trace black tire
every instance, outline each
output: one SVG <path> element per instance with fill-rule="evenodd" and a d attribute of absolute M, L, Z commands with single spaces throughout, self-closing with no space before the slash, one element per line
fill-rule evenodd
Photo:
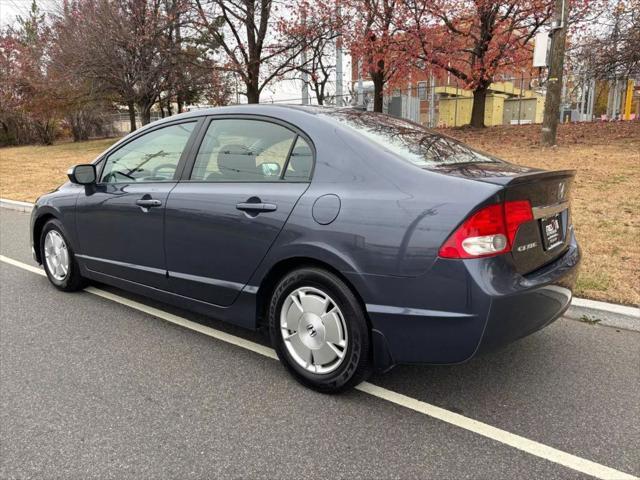
<path fill-rule="evenodd" d="M 50 282 L 58 289 L 67 292 L 71 292 L 80 290 L 86 287 L 87 281 L 81 274 L 74 252 L 62 226 L 61 222 L 55 219 L 51 219 L 43 227 L 40 238 L 40 257 L 45 271 Z M 49 269 L 45 256 L 45 239 L 48 233 L 53 230 L 57 231 L 63 239 L 67 248 L 69 259 L 69 267 L 66 276 L 61 279 L 57 279 Z"/>
<path fill-rule="evenodd" d="M 281 279 L 274 289 L 269 306 L 268 322 L 271 341 L 281 361 L 298 382 L 307 387 L 323 393 L 337 393 L 350 389 L 366 379 L 371 374 L 371 347 L 369 330 L 363 309 L 350 288 L 337 276 L 323 269 L 310 267 L 294 270 Z M 280 312 L 288 296 L 297 289 L 304 287 L 316 288 L 328 294 L 341 311 L 345 322 L 348 339 L 343 360 L 335 370 L 325 374 L 309 372 L 298 364 L 286 347 L 280 323 Z"/>

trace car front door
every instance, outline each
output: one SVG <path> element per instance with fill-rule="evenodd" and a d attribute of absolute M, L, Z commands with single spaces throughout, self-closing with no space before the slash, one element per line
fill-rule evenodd
<path fill-rule="evenodd" d="M 200 145 L 189 174 L 174 188 L 169 195 L 165 215 L 165 233 L 169 287 L 175 293 L 218 305 L 226 306 L 232 304 L 272 245 L 297 201 L 309 185 L 313 163 L 313 154 L 310 141 L 291 127 L 279 123 L 253 118 L 213 118 L 201 135 Z"/>
<path fill-rule="evenodd" d="M 135 137 L 107 155 L 101 162 L 102 167 L 97 184 L 88 188 L 79 196 L 76 209 L 77 229 L 81 252 L 77 255 L 90 270 L 153 287 L 166 289 L 166 268 L 163 231 L 164 223 L 164 210 L 169 193 L 174 187 L 185 163 L 190 139 L 195 136 L 198 119 L 159 127 Z"/>

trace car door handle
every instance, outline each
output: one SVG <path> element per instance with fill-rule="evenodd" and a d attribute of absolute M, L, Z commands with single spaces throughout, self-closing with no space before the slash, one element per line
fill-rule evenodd
<path fill-rule="evenodd" d="M 236 209 L 244 211 L 255 212 L 269 212 L 276 211 L 278 207 L 274 204 L 268 203 L 261 203 L 244 202 L 236 204 Z"/>
<path fill-rule="evenodd" d="M 162 205 L 162 203 L 160 200 L 152 199 L 140 199 L 135 202 L 138 206 L 145 208 L 158 207 Z"/>

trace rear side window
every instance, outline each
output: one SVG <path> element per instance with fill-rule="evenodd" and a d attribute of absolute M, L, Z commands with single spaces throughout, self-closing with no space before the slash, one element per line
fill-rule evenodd
<path fill-rule="evenodd" d="M 295 145 L 291 152 L 284 177 L 285 180 L 294 181 L 308 181 L 311 175 L 313 164 L 313 153 L 307 142 L 302 138 L 298 136 Z"/>
<path fill-rule="evenodd" d="M 474 150 L 453 139 L 435 133 L 418 124 L 388 115 L 354 110 L 327 110 L 324 114 L 329 116 L 352 129 L 380 147 L 417 166 L 425 168 L 464 163 L 473 163 L 502 162 L 496 158 Z"/>
<path fill-rule="evenodd" d="M 190 179 L 197 181 L 220 182 L 249 182 L 308 181 L 310 176 L 313 162 L 312 152 L 307 142 L 292 131 L 280 125 L 265 121 L 246 119 L 221 119 L 211 121 L 200 146 Z"/>
<path fill-rule="evenodd" d="M 131 183 L 169 181 L 173 179 L 182 154 L 194 128 L 196 122 L 191 122 L 164 127 L 144 134 L 110 154 L 106 161 L 101 178 L 101 183 Z"/>

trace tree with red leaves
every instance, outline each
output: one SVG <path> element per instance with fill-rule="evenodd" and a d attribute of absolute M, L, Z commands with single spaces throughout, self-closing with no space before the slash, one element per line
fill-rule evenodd
<path fill-rule="evenodd" d="M 305 60 L 300 60 L 295 69 L 294 78 L 299 79 L 306 83 L 315 95 L 318 105 L 324 105 L 325 101 L 329 95 L 328 85 L 336 65 L 336 41 L 342 28 L 342 18 L 338 13 L 338 7 L 339 1 L 331 0 L 318 0 L 311 5 L 307 0 L 301 0 L 292 5 L 291 9 L 294 14 L 291 18 L 280 20 L 279 31 L 293 43 L 298 43 L 303 46 Z"/>
<path fill-rule="evenodd" d="M 471 125 L 475 127 L 484 127 L 485 100 L 489 87 L 498 73 L 512 71 L 516 68 L 530 64 L 532 46 L 531 41 L 536 33 L 551 17 L 553 9 L 553 0 L 405 0 L 407 41 L 416 48 L 415 56 L 424 62 L 449 73 L 464 82 L 466 88 L 473 90 L 474 96 Z"/>
<path fill-rule="evenodd" d="M 405 12 L 401 0 L 343 0 L 344 15 L 349 17 L 350 21 L 344 23 L 343 30 L 348 48 L 351 52 L 353 61 L 358 61 L 361 73 L 370 76 L 374 86 L 374 111 L 382 113 L 385 86 L 389 86 L 395 84 L 405 77 L 411 68 L 412 62 L 409 57 L 411 53 L 415 53 L 415 49 L 408 48 L 405 36 L 401 29 Z"/>
<path fill-rule="evenodd" d="M 47 48 L 50 37 L 50 31 L 34 0 L 28 15 L 24 18 L 18 17 L 16 28 L 8 28 L 0 34 L 0 122 L 3 130 L 2 143 L 24 143 L 32 141 L 38 141 L 45 144 L 52 144 L 56 135 L 59 106 L 49 87 L 52 82 L 50 60 L 47 55 Z"/>

